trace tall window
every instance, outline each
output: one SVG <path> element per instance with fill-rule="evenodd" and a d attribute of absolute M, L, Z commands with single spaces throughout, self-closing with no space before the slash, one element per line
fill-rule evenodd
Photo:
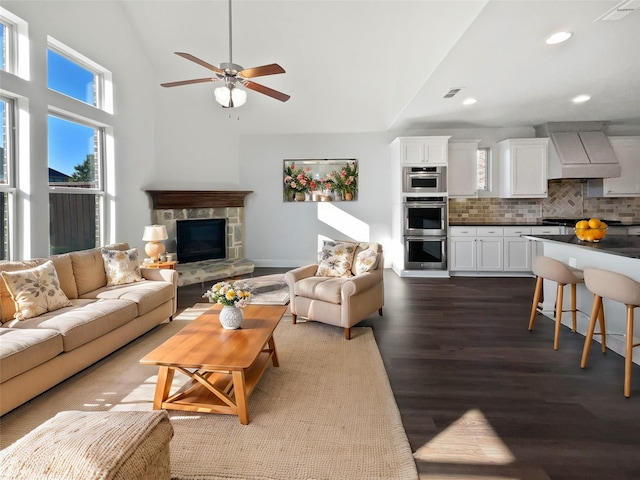
<path fill-rule="evenodd" d="M 15 159 L 14 148 L 15 143 L 14 126 L 15 113 L 14 108 L 14 100 L 8 97 L 0 96 L 0 114 L 2 119 L 0 123 L 0 221 L 2 228 L 0 235 L 0 260 L 5 260 L 10 259 L 10 251 L 12 246 L 13 222 L 15 216 L 14 203 L 13 199 L 15 195 L 14 172 Z"/>
<path fill-rule="evenodd" d="M 491 176 L 490 169 L 490 149 L 487 147 L 482 147 L 477 150 L 477 186 L 478 190 L 487 191 L 491 189 L 490 176 Z"/>
<path fill-rule="evenodd" d="M 104 132 L 103 128 L 56 115 L 50 114 L 48 118 L 48 153 L 50 200 L 50 254 L 56 254 L 95 247 L 101 243 L 101 216 L 104 193 L 102 177 L 102 167 Z"/>
<path fill-rule="evenodd" d="M 86 57 L 49 36 L 47 58 L 47 85 L 50 89 L 77 100 L 78 104 L 66 102 L 64 110 L 50 106 L 48 118 L 48 169 L 49 189 L 50 253 L 55 254 L 78 250 L 93 248 L 102 244 L 104 236 L 105 158 L 105 139 L 104 114 L 100 110 L 111 111 L 112 101 L 105 91 L 110 92 L 110 72 Z M 86 104 L 97 107 L 94 115 L 81 105 Z"/>

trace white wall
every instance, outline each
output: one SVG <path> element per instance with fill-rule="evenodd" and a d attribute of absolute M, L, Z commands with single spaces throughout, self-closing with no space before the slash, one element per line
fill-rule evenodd
<path fill-rule="evenodd" d="M 101 121 L 112 127 L 115 135 L 115 195 L 107 199 L 115 206 L 115 218 L 111 234 L 107 241 L 126 241 L 141 248 L 143 227 L 151 218 L 148 199 L 141 186 L 150 181 L 154 173 L 155 156 L 154 125 L 155 118 L 153 89 L 148 87 L 156 83 L 153 72 L 120 4 L 113 2 L 71 2 L 64 4 L 45 1 L 3 1 L 2 6 L 28 23 L 30 40 L 31 78 L 26 82 L 6 74 L 0 77 L 3 90 L 29 98 L 30 150 L 20 152 L 23 160 L 18 169 L 18 180 L 25 188 L 18 210 L 18 242 L 24 244 L 17 253 L 18 259 L 48 255 L 47 117 L 48 105 L 66 108 L 71 100 L 46 88 L 46 68 L 47 34 L 113 72 L 115 110 L 113 114 L 100 114 Z M 31 164 L 30 172 L 26 167 Z"/>
<path fill-rule="evenodd" d="M 380 242 L 386 251 L 390 244 L 391 233 L 390 228 L 391 206 L 389 179 L 391 170 L 388 141 L 384 134 L 287 135 L 247 136 L 240 139 L 240 189 L 253 191 L 246 199 L 245 217 L 246 231 L 246 256 L 255 262 L 257 266 L 282 266 L 293 267 L 317 262 L 318 238 L 349 239 Z M 345 202 L 283 202 L 283 159 L 354 158 L 359 162 L 359 189 L 357 201 Z"/>

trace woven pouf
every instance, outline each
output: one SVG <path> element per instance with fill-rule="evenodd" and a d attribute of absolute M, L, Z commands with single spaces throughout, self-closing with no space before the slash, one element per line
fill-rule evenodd
<path fill-rule="evenodd" d="M 65 411 L 58 414 L 0 452 L 0 479 L 24 480 L 29 479 L 128 480 L 137 479 L 154 480 L 171 478 L 169 444 L 174 432 L 166 411 L 140 412 L 93 412 Z"/>

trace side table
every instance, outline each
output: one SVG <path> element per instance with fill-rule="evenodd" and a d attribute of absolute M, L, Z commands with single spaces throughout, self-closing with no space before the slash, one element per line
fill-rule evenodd
<path fill-rule="evenodd" d="M 176 268 L 177 261 L 170 261 L 166 262 L 148 263 L 143 263 L 140 267 L 147 268 L 151 268 L 170 269 L 175 270 Z"/>

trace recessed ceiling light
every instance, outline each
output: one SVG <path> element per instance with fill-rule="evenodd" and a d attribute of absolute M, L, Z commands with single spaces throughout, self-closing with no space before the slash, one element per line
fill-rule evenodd
<path fill-rule="evenodd" d="M 575 103 L 582 103 L 590 100 L 592 98 L 588 95 L 584 94 L 585 95 L 579 95 L 573 98 L 572 101 Z"/>
<path fill-rule="evenodd" d="M 476 103 L 477 101 L 477 99 L 473 98 L 467 98 L 462 102 L 464 106 L 465 105 L 471 105 Z"/>
<path fill-rule="evenodd" d="M 556 44 L 561 43 L 567 40 L 573 35 L 571 32 L 566 32 L 563 31 L 555 33 L 546 39 L 546 43 L 549 44 Z"/>

